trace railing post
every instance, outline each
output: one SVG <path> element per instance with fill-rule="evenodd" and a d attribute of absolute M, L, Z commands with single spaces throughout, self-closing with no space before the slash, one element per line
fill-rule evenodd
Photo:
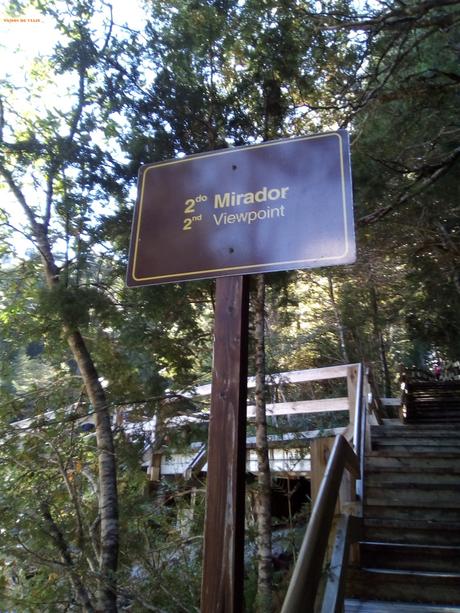
<path fill-rule="evenodd" d="M 360 474 L 358 460 L 352 449 L 344 437 L 339 435 L 335 441 L 317 499 L 312 511 L 305 535 L 282 608 L 282 613 L 313 613 L 317 591 L 321 576 L 324 556 L 329 538 L 331 526 L 334 515 L 338 492 L 343 472 L 346 468 L 356 475 Z"/>
<path fill-rule="evenodd" d="M 361 412 L 362 408 L 363 386 L 363 369 L 362 364 L 359 364 L 357 368 L 355 394 L 354 399 L 355 401 L 354 418 L 353 422 L 354 428 L 353 442 L 356 453 L 360 458 L 361 452 Z"/>
<path fill-rule="evenodd" d="M 359 365 L 354 365 L 348 366 L 347 371 L 347 390 L 348 394 L 349 414 L 349 421 L 350 427 L 353 431 L 355 423 L 355 419 L 356 401 L 357 391 L 358 371 Z"/>
<path fill-rule="evenodd" d="M 332 437 L 321 437 L 312 440 L 310 446 L 311 476 L 311 500 L 313 505 L 316 501 L 324 475 L 335 440 L 336 436 Z"/>

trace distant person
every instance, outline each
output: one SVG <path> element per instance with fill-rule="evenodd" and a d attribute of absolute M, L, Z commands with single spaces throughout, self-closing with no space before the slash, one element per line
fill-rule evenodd
<path fill-rule="evenodd" d="M 442 371 L 440 364 L 436 364 L 433 370 L 436 380 L 440 380 L 441 375 Z"/>

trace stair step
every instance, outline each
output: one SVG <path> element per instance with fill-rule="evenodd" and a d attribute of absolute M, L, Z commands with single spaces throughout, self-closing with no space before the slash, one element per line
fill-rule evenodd
<path fill-rule="evenodd" d="M 457 459 L 451 456 L 447 457 L 423 457 L 414 456 L 413 454 L 399 457 L 397 456 L 383 455 L 379 453 L 374 453 L 370 455 L 366 455 L 365 464 L 366 475 L 375 472 L 398 470 L 410 473 L 418 472 L 423 473 L 439 473 L 456 475 L 460 475 L 460 454 Z"/>
<path fill-rule="evenodd" d="M 429 402 L 439 406 L 446 404 L 459 404 L 458 394 L 450 391 L 446 392 L 442 394 L 435 394 L 426 392 L 424 393 L 413 393 L 408 395 L 407 400 L 407 404 L 414 404 L 419 405 L 425 402 Z"/>
<path fill-rule="evenodd" d="M 398 529 L 387 527 L 378 526 L 364 529 L 364 538 L 397 543 L 403 541 L 408 544 L 431 545 L 448 545 L 454 542 L 460 544 L 460 530 L 445 532 L 430 531 L 422 529 L 409 528 L 404 531 Z"/>
<path fill-rule="evenodd" d="M 445 418 L 449 416 L 456 418 L 460 413 L 460 407 L 452 405 L 445 405 L 441 407 L 434 404 L 425 403 L 425 404 L 416 406 L 406 405 L 407 414 L 423 417 L 428 415 L 434 418 L 440 417 Z"/>
<path fill-rule="evenodd" d="M 344 613 L 460 613 L 460 607 L 450 606 L 423 604 L 369 600 L 360 600 L 348 598 L 344 600 Z"/>
<path fill-rule="evenodd" d="M 367 486 L 365 492 L 365 504 L 370 506 L 375 505 L 384 505 L 392 507 L 411 506 L 427 508 L 426 507 L 446 509 L 460 509 L 460 489 L 453 488 L 445 484 L 433 484 L 415 485 L 409 486 L 403 483 L 394 483 L 389 487 Z"/>
<path fill-rule="evenodd" d="M 418 409 L 423 410 L 427 407 L 443 410 L 445 409 L 450 410 L 460 410 L 460 403 L 458 397 L 455 395 L 451 396 L 447 395 L 440 397 L 431 396 L 427 395 L 423 396 L 419 395 L 420 396 L 412 396 L 408 398 L 405 404 L 409 409 Z"/>
<path fill-rule="evenodd" d="M 401 613 L 431 610 L 460 612 L 460 382 L 453 383 L 425 382 L 417 385 L 409 384 L 406 406 L 407 414 L 402 426 L 394 422 L 371 427 L 372 450 L 365 455 L 365 491 L 363 521 L 363 539 L 360 544 L 362 568 L 352 567 L 348 569 L 348 595 L 361 600 L 347 600 L 344 612 L 383 613 L 390 611 Z"/>
<path fill-rule="evenodd" d="M 435 525 L 441 529 L 448 529 L 448 525 L 460 529 L 460 511 L 458 508 L 450 509 L 432 507 L 410 506 L 406 505 L 398 507 L 398 506 L 391 507 L 384 504 L 378 504 L 376 505 L 364 504 L 364 515 L 365 519 L 393 519 L 399 523 L 404 521 L 415 522 L 424 522 L 430 526 Z"/>
<path fill-rule="evenodd" d="M 440 447 L 426 446 L 414 448 L 410 445 L 403 445 L 399 446 L 391 445 L 386 446 L 380 446 L 367 453 L 366 456 L 371 457 L 422 457 L 427 457 L 450 458 L 454 461 L 460 461 L 460 447 Z"/>
<path fill-rule="evenodd" d="M 438 517 L 432 520 L 421 518 L 422 512 L 418 512 L 418 517 L 414 517 L 413 509 L 404 509 L 404 513 L 398 509 L 400 517 L 394 517 L 395 513 L 390 516 L 378 516 L 375 511 L 369 511 L 375 515 L 370 517 L 367 512 L 365 513 L 363 538 L 369 541 L 382 541 L 395 543 L 460 546 L 460 523 L 457 512 L 457 521 L 449 521 L 441 511 Z"/>
<path fill-rule="evenodd" d="M 436 400 L 448 398 L 457 399 L 458 401 L 459 393 L 459 389 L 450 389 L 446 388 L 442 390 L 426 389 L 422 390 L 411 390 L 407 396 L 409 401 L 414 399 L 427 398 Z"/>
<path fill-rule="evenodd" d="M 392 429 L 400 431 L 419 431 L 423 432 L 428 430 L 433 432 L 440 431 L 456 432 L 458 433 L 460 429 L 459 425 L 457 425 L 453 428 L 448 427 L 444 424 L 406 424 L 398 419 L 387 419 L 383 418 L 383 425 L 371 425 L 371 431 L 378 430 L 376 431 L 383 430 Z"/>
<path fill-rule="evenodd" d="M 421 571 L 460 573 L 460 546 L 440 546 L 398 543 L 374 542 L 360 542 L 361 555 L 360 560 L 363 566 L 374 566 L 378 568 Z"/>
<path fill-rule="evenodd" d="M 460 429 L 454 430 L 444 426 L 434 429 L 430 424 L 423 424 L 424 427 L 413 425 L 393 426 L 371 426 L 371 433 L 372 439 L 383 437 L 393 437 L 416 438 L 422 437 L 439 438 L 457 438 L 460 442 Z"/>
<path fill-rule="evenodd" d="M 445 407 L 441 408 L 430 405 L 426 405 L 424 406 L 418 406 L 416 407 L 406 406 L 407 414 L 416 417 L 422 418 L 424 419 L 428 417 L 435 419 L 439 419 L 438 418 L 444 422 L 450 418 L 456 419 L 460 412 L 460 408 L 449 407 Z M 445 423 L 442 424 L 445 426 Z"/>
<path fill-rule="evenodd" d="M 429 416 L 421 418 L 422 417 L 412 417 L 410 413 L 408 413 L 405 419 L 405 423 L 412 424 L 425 422 L 427 424 L 435 424 L 433 423 L 439 424 L 440 422 L 444 422 L 449 425 L 460 425 L 460 417 L 444 416 L 442 418 L 438 417 Z"/>
<path fill-rule="evenodd" d="M 407 487 L 414 486 L 421 486 L 425 485 L 430 486 L 444 486 L 448 485 L 460 488 L 460 474 L 447 474 L 443 473 L 438 470 L 434 471 L 422 472 L 417 471 L 413 472 L 408 471 L 400 472 L 394 469 L 392 471 L 387 469 L 386 471 L 377 470 L 373 471 L 368 470 L 365 481 L 366 487 L 370 486 L 384 488 L 389 488 L 395 485 L 399 486 L 404 485 Z"/>
<path fill-rule="evenodd" d="M 400 600 L 406 602 L 425 602 L 435 604 L 449 604 L 460 605 L 460 573 L 441 573 L 392 570 L 369 567 L 365 568 L 359 568 L 349 567 L 348 572 L 348 584 L 347 595 L 357 598 Z"/>
<path fill-rule="evenodd" d="M 372 450 L 375 451 L 391 452 L 395 456 L 401 455 L 402 456 L 409 454 L 419 456 L 432 456 L 445 457 L 447 453 L 454 458 L 456 454 L 460 461 L 460 444 L 456 441 L 454 442 L 446 438 L 442 444 L 437 444 L 437 441 L 428 441 L 420 442 L 409 440 L 404 440 L 378 439 L 372 441 Z"/>
<path fill-rule="evenodd" d="M 460 381 L 457 379 L 451 379 L 453 378 L 445 379 L 443 378 L 439 379 L 430 378 L 432 379 L 416 380 L 410 381 L 408 384 L 411 389 L 423 389 L 430 386 L 436 389 L 442 389 L 449 388 L 458 389 Z"/>
<path fill-rule="evenodd" d="M 433 403 L 423 402 L 424 403 L 410 404 L 405 405 L 408 412 L 416 414 L 423 415 L 427 413 L 434 417 L 439 416 L 443 416 L 452 415 L 454 418 L 460 411 L 460 406 L 452 404 L 446 404 L 442 406 Z"/>
<path fill-rule="evenodd" d="M 446 446 L 455 450 L 460 451 L 460 437 L 449 436 L 451 437 L 416 436 L 408 436 L 400 435 L 398 436 L 384 436 L 372 437 L 372 446 L 374 449 L 389 446 L 400 446 L 405 447 L 412 446 L 425 448 L 426 447 L 436 450 L 439 448 L 443 450 Z"/>
<path fill-rule="evenodd" d="M 417 395 L 429 395 L 433 396 L 444 395 L 448 395 L 457 396 L 460 389 L 458 385 L 458 381 L 453 381 L 451 382 L 446 382 L 445 381 L 446 385 L 429 385 L 422 387 L 414 386 L 412 383 L 409 388 L 409 396 Z M 452 385 L 448 384 L 452 382 Z"/>

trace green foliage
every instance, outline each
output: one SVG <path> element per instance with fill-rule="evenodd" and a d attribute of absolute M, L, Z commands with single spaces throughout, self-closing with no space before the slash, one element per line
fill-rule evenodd
<path fill-rule="evenodd" d="M 44 288 L 39 292 L 40 308 L 46 313 L 48 318 L 55 321 L 58 328 L 63 320 L 73 327 L 85 329 L 89 324 L 93 314 L 103 324 L 110 320 L 111 302 L 100 292 L 94 288 L 76 288 L 59 285 L 50 289 Z"/>
<path fill-rule="evenodd" d="M 66 537 L 78 572 L 92 594 L 95 588 L 91 529 L 97 517 L 95 452 L 92 435 L 83 436 L 63 409 L 74 404 L 82 414 L 91 412 L 76 365 L 70 358 L 61 323 L 82 332 L 104 382 L 111 408 L 131 404 L 131 415 L 140 421 L 156 416 L 164 419 L 189 407 L 163 402 L 166 390 L 179 391 L 210 379 L 214 298 L 213 282 L 175 284 L 126 290 L 124 284 L 134 187 L 139 165 L 190 153 L 343 127 L 351 131 L 359 262 L 343 269 L 267 274 L 267 362 L 270 373 L 363 360 L 373 364 L 381 384 L 394 381 L 400 363 L 427 362 L 434 356 L 457 359 L 460 349 L 458 171 L 458 62 L 459 32 L 455 8 L 439 4 L 420 17 L 415 1 L 357 8 L 348 2 L 162 0 L 145 6 L 145 20 L 136 33 L 111 22 L 107 3 L 90 1 L 34 3 L 54 23 L 60 39 L 52 53 L 35 61 L 24 84 L 16 74 L 0 82 L 0 165 L 5 184 L 2 194 L 10 194 L 11 180 L 26 196 L 39 223 L 50 232 L 60 280 L 51 290 L 41 275 L 42 257 L 14 246 L 15 226 L 28 237 L 31 230 L 12 208 L 0 209 L 0 432 L 0 504 L 4 518 L 0 556 L 5 575 L 0 587 L 1 609 L 61 611 L 67 605 L 77 611 L 69 569 L 63 567 L 43 516 L 44 503 Z M 182 534 L 176 519 L 192 509 L 192 496 L 164 483 L 152 496 L 139 466 L 148 438 L 117 432 L 122 538 L 119 598 L 134 611 L 144 611 L 143 594 L 164 611 L 192 611 L 198 606 L 202 493 L 197 493 L 189 535 Z M 49 409 L 56 418 L 20 435 L 10 423 L 19 418 L 36 417 Z M 292 390 L 292 399 L 321 398 L 344 390 L 304 386 Z M 179 446 L 203 437 L 203 432 L 177 431 L 169 439 Z M 29 2 L 9 2 L 9 13 L 27 9 Z M 298 427 L 327 427 L 332 419 L 325 418 Z M 355 22 L 376 18 L 379 25 L 360 29 Z M 83 542 L 76 514 L 77 504 L 85 525 Z M 53 91 L 53 104 L 42 102 Z M 402 10 L 410 17 L 398 22 Z M 167 585 L 175 585 L 173 599 Z"/>

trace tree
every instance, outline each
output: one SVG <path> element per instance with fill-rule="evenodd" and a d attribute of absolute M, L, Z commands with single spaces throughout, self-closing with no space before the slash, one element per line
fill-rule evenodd
<path fill-rule="evenodd" d="M 53 443 L 54 431 L 47 425 L 30 435 L 30 464 L 22 470 L 8 471 L 3 483 L 22 483 L 21 487 L 1 494 L 12 509 L 27 509 L 28 521 L 18 523 L 4 552 L 7 561 L 20 555 L 26 570 L 23 577 L 33 576 L 43 589 L 50 568 L 59 569 L 59 593 L 71 592 L 83 610 L 114 610 L 127 593 L 136 601 L 143 601 L 139 592 L 133 594 L 129 581 L 133 560 L 139 552 L 133 547 L 129 557 L 123 554 L 118 564 L 119 537 L 129 538 L 134 531 L 126 526 L 126 480 L 137 486 L 137 496 L 145 506 L 144 485 L 128 473 L 131 469 L 142 477 L 139 466 L 146 441 L 121 438 L 113 418 L 122 405 L 140 406 L 139 420 L 158 412 L 169 380 L 177 391 L 196 383 L 210 357 L 213 294 L 209 283 L 196 284 L 191 292 L 185 285 L 141 290 L 134 294 L 123 289 L 125 254 L 121 251 L 129 239 L 129 222 L 123 202 L 129 187 L 124 168 L 115 160 L 120 154 L 113 141 L 104 153 L 99 143 L 117 130 L 101 72 L 122 66 L 113 59 L 122 41 L 111 38 L 113 26 L 107 6 L 81 2 L 68 7 L 56 2 L 45 7 L 61 35 L 52 58 L 37 60 L 24 98 L 15 87 L 13 78 L 2 86 L 0 169 L 6 186 L 27 215 L 22 230 L 38 248 L 38 256 L 13 254 L 3 271 L 1 321 L 5 342 L 2 348 L 10 354 L 14 368 L 2 371 L 3 398 L 10 408 L 3 417 L 8 423 L 22 417 L 34 417 L 53 408 L 60 443 Z M 67 435 L 74 442 L 80 433 L 75 419 L 86 413 L 95 416 L 97 448 L 64 445 Z M 24 605 L 28 597 L 37 608 L 52 606 L 53 595 L 45 589 L 38 600 L 31 580 L 20 581 Z M 43 90 L 61 80 L 66 83 L 59 106 L 40 104 Z M 46 468 L 49 458 L 39 455 L 40 444 L 54 445 L 63 469 Z M 16 455 L 24 440 L 14 435 L 3 449 L 5 459 Z M 1 212 L 6 234 L 16 229 L 11 208 Z M 116 458 L 120 460 L 118 479 L 125 496 L 118 518 Z M 27 370 L 38 379 L 40 359 L 47 374 L 42 384 L 23 377 Z M 32 341 L 39 344 L 38 356 L 31 360 L 24 357 Z M 37 481 L 26 478 L 35 465 L 45 477 Z M 39 551 L 43 546 L 49 553 L 38 573 Z M 144 511 L 137 513 L 139 525 L 151 519 Z M 98 21 L 107 16 L 102 35 Z M 69 486 L 68 470 L 72 471 L 74 488 Z M 65 343 L 70 345 L 72 360 L 66 354 Z M 71 518 L 76 515 L 80 526 L 77 530 Z M 30 505 L 28 499 L 37 500 L 41 506 Z M 99 505 L 87 504 L 87 499 L 97 500 Z M 119 534 L 120 520 L 126 535 Z M 76 477 L 74 464 L 82 468 Z M 61 485 L 49 486 L 56 478 Z M 126 220 L 120 231 L 119 220 Z"/>
<path fill-rule="evenodd" d="M 10 102 L 2 95 L 0 173 L 26 218 L 25 228 L 39 254 L 46 287 L 44 293 L 53 305 L 65 340 L 75 361 L 96 420 L 98 475 L 98 529 L 100 534 L 97 571 L 99 577 L 96 605 L 92 606 L 87 592 L 78 581 L 78 575 L 71 571 L 70 575 L 77 600 L 84 610 L 117 611 L 116 575 L 118 560 L 118 505 L 115 450 L 107 398 L 89 347 L 81 329 L 91 307 L 91 296 L 78 290 L 78 273 L 84 251 L 87 214 L 94 196 L 95 177 L 103 158 L 102 151 L 91 143 L 91 138 L 96 129 L 94 106 L 89 103 L 94 91 L 95 72 L 110 39 L 110 25 L 102 46 L 98 48 L 91 36 L 91 22 L 97 12 L 96 7 L 79 2 L 66 10 L 61 4 L 51 4 L 46 11 L 54 17 L 63 37 L 57 47 L 53 59 L 55 73 L 71 76 L 77 87 L 68 93 L 71 105 L 67 115 L 56 108 L 34 113 L 29 110 L 36 107 L 37 92 L 31 87 L 27 90 L 29 108 L 18 117 Z M 41 504 L 41 516 L 64 564 L 71 568 L 74 564 L 71 552 L 46 500 Z M 65 240 L 65 254 L 59 253 L 58 239 Z M 29 188 L 30 181 L 37 186 L 37 195 Z M 76 264 L 70 260 L 70 253 L 75 254 Z M 74 300 L 82 299 L 77 311 Z"/>
<path fill-rule="evenodd" d="M 141 474 L 135 469 L 147 441 L 142 433 L 132 439 L 122 427 L 111 424 L 111 415 L 123 411 L 140 420 L 163 415 L 177 410 L 169 395 L 210 378 L 213 293 L 212 281 L 126 290 L 123 283 L 131 217 L 132 190 L 139 165 L 180 155 L 342 127 L 351 131 L 359 255 L 357 264 L 337 270 L 319 270 L 266 275 L 265 341 L 267 372 L 362 360 L 374 363 L 387 394 L 400 362 L 429 362 L 433 355 L 455 358 L 460 348 L 457 183 L 459 148 L 456 122 L 458 87 L 458 0 L 375 3 L 363 7 L 340 0 L 323 3 L 262 0 L 162 0 L 146 8 L 145 28 L 134 31 L 116 26 L 108 5 L 83 0 L 66 5 L 56 0 L 41 8 L 55 23 L 61 37 L 51 57 L 35 60 L 29 82 L 19 88 L 12 76 L 0 83 L 0 169 L 6 188 L 25 213 L 24 224 L 6 207 L 0 213 L 2 271 L 0 279 L 2 438 L 2 501 L 9 529 L 4 560 L 21 559 L 30 579 L 21 581 L 30 607 L 57 608 L 70 592 L 74 608 L 116 610 L 116 599 L 145 611 L 151 606 L 191 609 L 197 604 L 194 589 L 174 604 L 152 577 L 160 570 L 171 577 L 176 560 L 167 541 L 175 532 L 172 507 L 145 496 Z M 48 423 L 35 422 L 25 437 L 10 428 L 10 421 L 37 416 L 50 409 L 55 417 Z M 97 414 L 97 441 L 80 437 L 79 417 Z M 194 544 L 177 574 L 185 586 L 200 554 Z M 14 253 L 11 237 L 17 229 L 33 241 L 36 252 Z M 123 491 L 118 522 L 121 550 L 117 567 L 115 457 L 118 461 L 118 485 Z M 51 88 L 63 94 L 45 106 L 42 98 Z M 141 599 L 146 588 L 156 595 L 154 606 Z M 263 330 L 264 307 L 258 299 L 258 330 Z M 257 392 L 263 406 L 262 385 Z"/>

